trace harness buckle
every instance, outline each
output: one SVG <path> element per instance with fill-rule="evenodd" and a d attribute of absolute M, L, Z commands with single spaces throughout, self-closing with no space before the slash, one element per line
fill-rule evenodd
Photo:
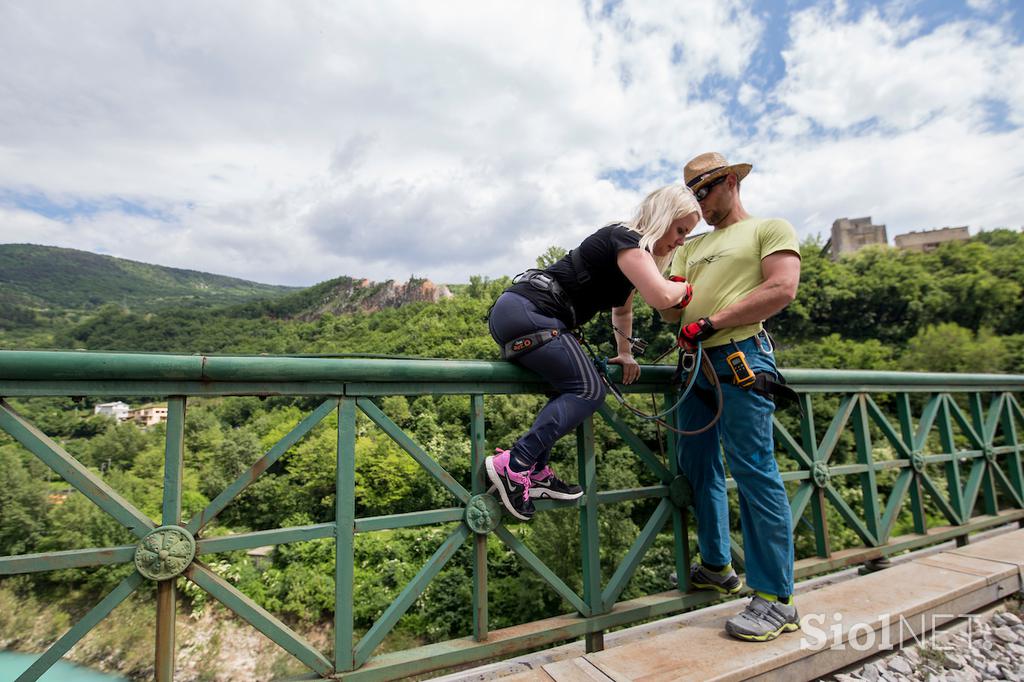
<path fill-rule="evenodd" d="M 634 356 L 639 357 L 643 355 L 649 343 L 640 337 L 629 337 L 630 347 L 631 352 Z"/>
<path fill-rule="evenodd" d="M 531 269 L 516 275 L 513 279 L 513 283 L 528 282 L 536 288 L 546 291 L 550 291 L 552 287 L 553 278 L 542 270 Z"/>
<path fill-rule="evenodd" d="M 688 351 L 684 351 L 681 355 L 681 366 L 684 372 L 692 372 L 696 367 L 696 360 L 697 356 L 696 352 Z"/>

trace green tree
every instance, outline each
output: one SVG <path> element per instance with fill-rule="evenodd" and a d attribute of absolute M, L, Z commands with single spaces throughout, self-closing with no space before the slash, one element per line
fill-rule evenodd
<path fill-rule="evenodd" d="M 818 238 L 803 241 L 801 248 L 801 280 L 796 299 L 780 313 L 769 320 L 768 326 L 781 342 L 790 342 L 813 339 L 835 332 L 844 333 L 844 329 L 836 329 L 836 323 L 843 320 L 842 311 L 845 303 L 856 295 L 852 273 L 846 264 L 834 262 L 822 253 L 822 246 Z"/>
<path fill-rule="evenodd" d="M 935 372 L 1000 372 L 1006 363 L 1006 347 L 1003 341 L 985 329 L 976 334 L 951 322 L 937 325 L 929 325 L 909 340 L 906 351 L 900 358 L 900 365 L 904 370 Z"/>
<path fill-rule="evenodd" d="M 915 334 L 922 325 L 939 321 L 938 313 L 949 306 L 948 293 L 943 290 L 935 274 L 917 254 L 878 247 L 867 247 L 842 260 L 843 264 L 849 268 L 853 277 L 853 287 L 842 300 L 836 300 L 832 317 L 833 329 L 846 338 L 861 339 L 874 338 L 884 342 L 899 344 Z"/>
<path fill-rule="evenodd" d="M 212 499 L 218 495 L 262 455 L 259 438 L 251 427 L 243 426 L 229 431 L 208 453 L 201 465 L 200 490 L 207 498 Z"/>
<path fill-rule="evenodd" d="M 1007 352 L 1006 361 L 1002 370 L 1009 373 L 1018 374 L 1024 374 L 1024 334 L 1017 334 L 1015 335 L 1001 337 Z"/>
<path fill-rule="evenodd" d="M 429 500 L 427 477 L 418 464 L 403 450 L 387 436 L 372 437 L 364 436 L 356 440 L 356 494 L 357 506 L 364 515 L 378 515 L 413 511 L 422 508 L 425 496 Z"/>
<path fill-rule="evenodd" d="M 874 339 L 858 341 L 843 338 L 838 334 L 831 334 L 821 339 L 782 347 L 777 350 L 777 360 L 782 368 L 870 369 L 875 370 L 889 370 L 896 369 L 896 361 L 897 347 Z"/>
<path fill-rule="evenodd" d="M 979 241 L 946 243 L 926 257 L 933 272 L 941 273 L 939 283 L 948 296 L 947 309 L 939 310 L 934 322 L 949 321 L 975 331 L 983 327 L 1004 328 L 1015 318 L 1022 292 L 1021 281 L 1014 276 L 1024 274 L 1024 261 L 1015 257 L 1010 248 L 994 249 Z M 1016 268 L 1009 262 L 1003 262 L 1008 255 L 1016 264 Z"/>
<path fill-rule="evenodd" d="M 38 545 L 45 530 L 44 522 L 47 509 L 45 483 L 32 477 L 22 462 L 22 458 L 15 446 L 2 446 L 0 450 L 0 556 L 21 554 L 33 551 Z"/>
<path fill-rule="evenodd" d="M 104 470 L 110 468 L 127 469 L 132 466 L 137 455 L 154 441 L 140 427 L 133 423 L 123 422 L 110 422 L 105 431 L 88 441 L 84 463 L 91 465 Z"/>
<path fill-rule="evenodd" d="M 493 280 L 481 275 L 471 275 L 470 282 L 466 289 L 466 295 L 471 298 L 492 301 L 506 288 L 511 284 L 511 278 L 507 276 L 503 276 Z"/>
<path fill-rule="evenodd" d="M 552 245 L 542 254 L 536 258 L 536 264 L 538 269 L 544 269 L 552 265 L 567 255 L 567 250 L 561 247 L 554 245 Z"/>

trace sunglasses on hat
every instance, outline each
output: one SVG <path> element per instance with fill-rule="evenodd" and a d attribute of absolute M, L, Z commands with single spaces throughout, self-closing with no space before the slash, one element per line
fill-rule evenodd
<path fill-rule="evenodd" d="M 695 198 L 700 202 L 704 200 L 715 186 L 725 181 L 728 175 L 722 175 L 696 190 L 694 193 Z"/>

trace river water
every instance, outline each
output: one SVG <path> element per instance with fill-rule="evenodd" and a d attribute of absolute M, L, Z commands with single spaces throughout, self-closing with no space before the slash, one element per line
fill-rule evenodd
<path fill-rule="evenodd" d="M 101 672 L 67 663 L 63 661 L 59 661 L 39 679 L 43 682 L 127 682 L 127 678 Z M 11 682 L 27 669 L 38 656 L 33 654 L 27 654 L 9 651 L 0 651 L 0 682 Z"/>

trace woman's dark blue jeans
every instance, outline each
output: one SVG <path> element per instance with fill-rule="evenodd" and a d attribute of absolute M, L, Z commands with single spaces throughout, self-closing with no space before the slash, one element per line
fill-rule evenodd
<path fill-rule="evenodd" d="M 535 372 L 547 381 L 557 392 L 540 411 L 528 432 L 519 438 L 511 447 L 511 468 L 517 471 L 533 470 L 540 471 L 548 464 L 551 448 L 557 440 L 574 429 L 603 404 L 606 391 L 593 363 L 586 355 L 575 337 L 569 333 L 561 333 L 553 340 L 538 348 L 514 358 L 513 362 Z M 518 337 L 544 330 L 557 330 L 567 332 L 565 324 L 559 319 L 545 315 L 530 300 L 516 293 L 505 292 L 498 298 L 489 315 L 489 329 L 493 338 L 501 346 Z"/>

